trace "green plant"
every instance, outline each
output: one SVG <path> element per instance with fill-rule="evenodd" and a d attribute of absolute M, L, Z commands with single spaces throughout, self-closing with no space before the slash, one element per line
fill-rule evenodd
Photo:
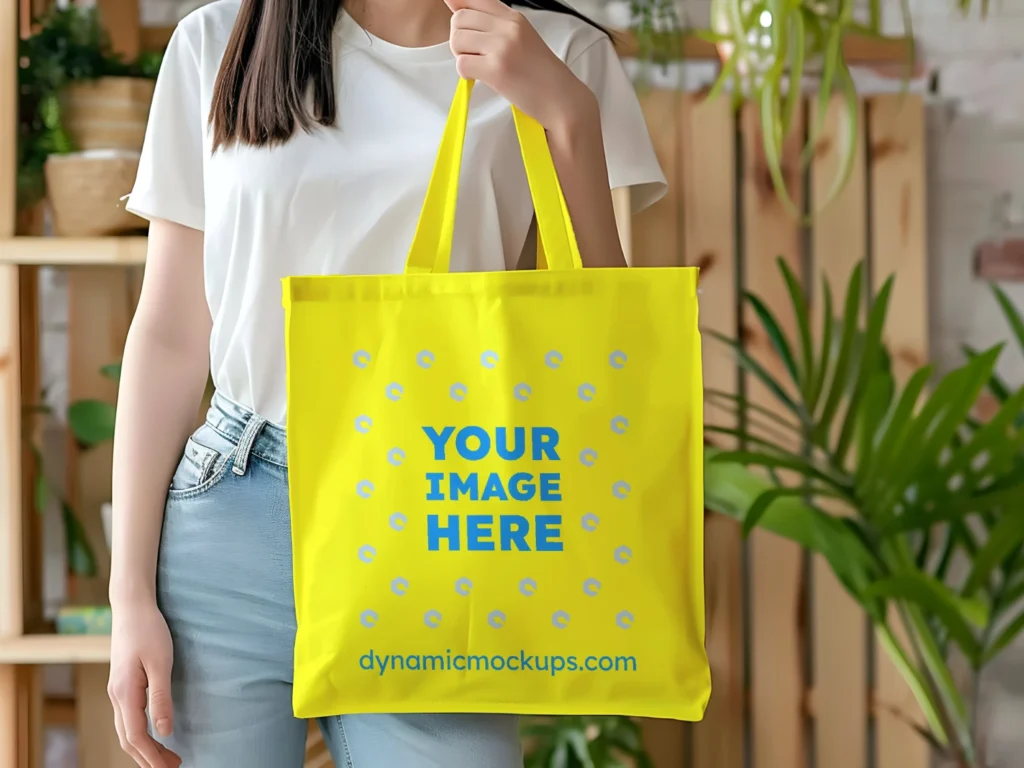
<path fill-rule="evenodd" d="M 904 383 L 896 381 L 882 336 L 892 283 L 891 277 L 871 300 L 866 322 L 862 322 L 864 272 L 858 267 L 851 278 L 840 317 L 834 319 L 830 284 L 822 283 L 823 320 L 815 343 L 808 304 L 797 280 L 780 259 L 798 336 L 789 338 L 770 309 L 753 294 L 746 297 L 780 361 L 784 376 L 775 376 L 737 341 L 722 338 L 734 351 L 741 366 L 772 393 L 776 408 L 723 392 L 709 391 L 708 398 L 732 408 L 738 417 L 738 428 L 708 426 L 708 434 L 739 442 L 738 450 L 708 450 L 706 501 L 708 508 L 741 520 L 745 533 L 759 525 L 820 554 L 870 618 L 880 642 L 916 696 L 929 725 L 921 731 L 936 749 L 972 768 L 983 766 L 975 717 L 976 691 L 960 691 L 947 664 L 955 652 L 967 661 L 976 686 L 983 668 L 1024 631 L 1024 388 L 1013 390 L 992 377 L 1001 346 L 978 353 L 932 385 L 933 367 L 918 368 Z M 1001 387 L 999 411 L 983 424 L 972 413 L 985 387 Z M 1011 323 L 1024 341 L 1024 325 L 1017 314 Z"/>
<path fill-rule="evenodd" d="M 68 408 L 68 426 L 78 443 L 84 447 L 92 447 L 106 441 L 114 439 L 114 420 L 117 410 L 113 403 L 102 400 L 85 399 L 72 402 Z M 109 366 L 103 366 L 99 371 L 102 376 L 117 382 L 121 381 L 121 365 L 119 361 Z"/>
<path fill-rule="evenodd" d="M 65 532 L 66 552 L 69 572 L 80 577 L 94 577 L 97 572 L 96 556 L 77 514 L 66 498 L 47 476 L 42 453 L 29 437 L 27 428 L 25 438 L 30 447 L 37 468 L 34 491 L 34 506 L 39 515 L 44 512 L 52 497 L 60 503 Z M 70 404 L 67 414 L 69 429 L 81 448 L 90 448 L 113 438 L 114 406 L 106 402 L 93 400 L 82 400 Z M 25 424 L 30 424 L 30 417 L 36 415 L 51 416 L 53 411 L 48 405 L 36 405 L 25 408 Z M 101 367 L 101 374 L 115 381 L 120 379 L 120 363 Z"/>
<path fill-rule="evenodd" d="M 619 716 L 562 716 L 546 718 L 532 718 L 524 720 L 521 731 L 527 745 L 525 768 L 626 768 L 631 765 L 637 768 L 652 768 L 653 764 L 643 748 L 639 725 L 631 718 Z"/>
<path fill-rule="evenodd" d="M 1024 317 L 1016 308 L 1006 293 L 996 285 L 992 283 L 991 287 L 994 297 L 1004 316 L 1022 355 L 1024 355 Z M 994 374 L 988 385 L 993 398 L 1000 404 L 1004 403 L 1011 397 L 1011 388 L 999 376 Z M 979 351 L 966 344 L 963 349 L 965 355 L 969 360 L 978 356 Z M 1024 412 L 1015 424 L 1019 427 L 1024 425 Z"/>
<path fill-rule="evenodd" d="M 19 207 L 26 207 L 38 201 L 44 195 L 43 166 L 48 155 L 73 151 L 74 147 L 61 122 L 61 95 L 69 83 L 109 76 L 129 76 L 155 78 L 162 56 L 156 53 L 145 53 L 135 62 L 126 62 L 112 52 L 110 42 L 96 9 L 71 5 L 66 8 L 54 7 L 38 20 L 36 32 L 19 42 L 19 123 L 17 177 Z"/>
<path fill-rule="evenodd" d="M 106 401 L 91 399 L 84 399 L 70 403 L 68 410 L 68 425 L 77 442 L 83 447 L 90 448 L 113 439 L 116 410 L 114 405 Z M 121 367 L 119 363 L 104 366 L 99 370 L 103 376 L 116 382 L 120 380 Z"/>
<path fill-rule="evenodd" d="M 846 106 L 839 151 L 842 162 L 822 205 L 826 205 L 842 190 L 852 167 L 859 128 L 856 87 L 844 57 L 843 40 L 852 34 L 875 38 L 882 37 L 882 0 L 869 0 L 865 13 L 855 12 L 855 0 L 711 0 L 711 29 L 699 30 L 695 34 L 716 44 L 723 62 L 721 74 L 711 93 L 716 95 L 729 85 L 737 104 L 749 99 L 760 111 L 765 157 L 778 196 L 794 217 L 803 215 L 788 191 L 782 168 L 782 147 L 801 108 L 801 88 L 789 88 L 789 83 L 800 83 L 805 75 L 818 76 L 817 118 L 812 121 L 802 159 L 803 168 L 811 161 L 828 102 L 835 91 L 842 94 Z M 632 0 L 635 30 L 643 57 L 672 58 L 678 49 L 678 26 L 673 34 L 666 34 L 663 27 L 675 20 L 674 14 L 664 12 L 665 0 Z M 905 36 L 910 40 L 908 74 L 912 69 L 916 55 L 913 40 L 910 0 L 891 0 L 901 8 Z M 971 0 L 955 0 L 955 5 L 965 14 L 975 5 Z M 989 0 L 979 0 L 982 15 L 987 15 Z"/>
<path fill-rule="evenodd" d="M 32 416 L 52 416 L 52 410 L 48 405 L 41 405 L 26 406 L 23 410 L 23 423 L 26 427 L 24 439 L 32 455 L 35 466 L 35 482 L 33 490 L 33 506 L 37 514 L 43 515 L 52 498 L 60 504 L 62 520 L 65 533 L 65 547 L 68 572 L 81 577 L 94 577 L 97 572 L 96 557 L 82 525 L 70 504 L 59 488 L 48 477 L 42 451 L 31 439 Z"/>

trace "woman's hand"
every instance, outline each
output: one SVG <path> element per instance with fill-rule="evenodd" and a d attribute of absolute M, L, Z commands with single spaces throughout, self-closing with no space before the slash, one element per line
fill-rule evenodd
<path fill-rule="evenodd" d="M 481 81 L 552 132 L 562 132 L 570 124 L 595 118 L 597 110 L 597 102 L 591 91 L 550 49 L 523 14 L 507 6 L 499 0 L 444 0 L 452 11 L 450 45 L 456 60 L 457 71 L 461 77 Z"/>
<path fill-rule="evenodd" d="M 154 601 L 141 599 L 135 603 L 120 604 L 114 608 L 111 647 L 111 666 L 108 693 L 113 706 L 115 725 L 121 747 L 142 768 L 178 768 L 182 761 L 178 756 L 155 741 L 147 730 L 147 703 L 150 717 L 158 734 L 167 737 L 173 728 L 173 713 L 170 686 L 172 659 L 172 642 L 166 622 Z"/>
<path fill-rule="evenodd" d="M 573 223 L 584 265 L 588 267 L 617 267 L 626 265 L 618 235 L 609 187 L 599 105 L 593 93 L 548 46 L 525 17 L 499 0 L 444 0 L 452 11 L 450 43 L 460 77 L 480 81 L 537 121 L 546 129 L 549 146 Z"/>

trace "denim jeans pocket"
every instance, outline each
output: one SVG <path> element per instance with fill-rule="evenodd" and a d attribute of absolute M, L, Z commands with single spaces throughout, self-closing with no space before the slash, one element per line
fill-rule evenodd
<path fill-rule="evenodd" d="M 208 425 L 203 425 L 187 441 L 182 455 L 171 482 L 168 492 L 168 499 L 181 499 L 194 497 L 209 491 L 223 479 L 229 468 L 235 446 L 233 442 L 229 440 Z"/>

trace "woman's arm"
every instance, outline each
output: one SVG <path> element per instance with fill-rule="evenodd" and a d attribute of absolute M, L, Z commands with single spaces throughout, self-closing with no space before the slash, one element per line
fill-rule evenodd
<path fill-rule="evenodd" d="M 457 70 L 462 77 L 483 81 L 546 128 L 554 162 L 572 219 L 584 265 L 590 267 L 626 266 L 617 230 L 609 183 L 598 101 L 591 90 L 555 55 L 522 14 L 498 0 L 445 0 L 452 11 L 450 46 L 456 57 Z"/>
<path fill-rule="evenodd" d="M 144 280 L 140 300 L 127 337 L 121 373 L 114 444 L 113 490 L 114 528 L 110 598 L 115 602 L 155 598 L 156 554 L 168 486 L 187 439 L 196 426 L 197 415 L 208 376 L 211 321 L 204 290 L 202 261 L 203 233 L 181 225 L 157 220 L 151 226 Z"/>
<path fill-rule="evenodd" d="M 626 263 L 619 236 L 609 182 L 598 102 L 590 90 L 581 83 L 579 91 L 562 102 L 563 115 L 547 129 L 549 146 L 573 225 L 585 267 L 625 267 Z"/>
<path fill-rule="evenodd" d="M 155 587 L 157 554 L 168 487 L 185 442 L 194 429 L 209 370 L 210 317 L 203 284 L 203 233 L 172 222 L 153 220 L 150 230 L 145 274 L 139 304 L 129 330 L 122 365 L 115 432 L 113 468 L 113 530 L 110 596 L 114 619 L 110 689 L 121 746 L 142 765 L 177 766 L 177 759 L 157 745 L 146 733 L 147 694 L 152 721 L 160 734 L 170 733 L 173 717 L 170 695 L 171 641 L 165 623 L 157 610 Z"/>

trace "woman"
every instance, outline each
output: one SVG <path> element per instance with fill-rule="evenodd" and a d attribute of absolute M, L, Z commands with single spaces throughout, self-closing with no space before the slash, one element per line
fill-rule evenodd
<path fill-rule="evenodd" d="M 475 79 L 451 268 L 461 271 L 515 269 L 529 248 L 533 212 L 508 103 L 514 104 L 545 126 L 586 267 L 623 266 L 609 188 L 631 186 L 634 210 L 656 200 L 665 187 L 636 98 L 606 34 L 552 0 L 531 0 L 517 10 L 494 0 L 347 0 L 251 0 L 218 0 L 183 19 L 170 42 L 157 85 L 139 174 L 127 208 L 151 221 L 145 282 L 124 353 L 115 445 L 113 562 L 110 591 L 114 620 L 110 690 L 121 745 L 141 767 L 296 768 L 302 764 L 306 726 L 291 715 L 292 654 L 295 631 L 285 444 L 285 378 L 280 278 L 298 274 L 401 272 L 458 77 Z M 508 768 L 522 764 L 516 720 L 509 715 L 346 715 L 319 723 L 338 768 Z M 205 426 L 191 435 L 209 371 L 218 389 Z"/>

